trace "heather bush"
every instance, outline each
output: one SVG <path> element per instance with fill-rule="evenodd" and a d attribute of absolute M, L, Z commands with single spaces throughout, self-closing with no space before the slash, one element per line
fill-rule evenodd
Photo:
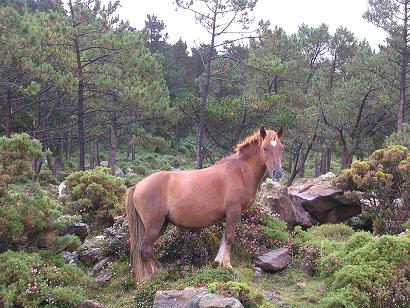
<path fill-rule="evenodd" d="M 196 231 L 183 229 L 178 228 L 174 226 L 170 227 L 166 233 L 160 237 L 155 246 L 156 253 L 159 259 L 163 261 L 170 262 L 177 265 L 191 265 L 199 267 L 213 260 L 219 248 L 222 231 L 222 224 L 218 224 L 201 230 Z"/>
<path fill-rule="evenodd" d="M 187 265 L 202 266 L 207 263 L 212 261 L 215 257 L 219 248 L 225 227 L 224 222 L 198 231 L 186 230 L 172 227 L 159 239 L 156 245 L 156 252 L 159 258 L 164 261 L 169 261 L 179 265 Z M 234 258 L 244 259 L 248 259 L 265 252 L 270 248 L 281 246 L 287 242 L 289 235 L 286 229 L 286 224 L 270 214 L 269 210 L 259 206 L 254 205 L 252 208 L 242 214 L 241 223 L 236 226 L 236 235 L 232 249 Z"/>
<path fill-rule="evenodd" d="M 35 253 L 30 254 L 23 251 L 16 252 L 8 251 L 0 255 L 0 295 L 3 299 L 3 303 L 5 307 L 37 307 L 41 306 L 58 307 L 76 307 L 86 299 L 92 285 L 92 279 L 75 265 L 69 265 L 58 262 L 54 264 L 42 258 L 39 254 Z"/>
<path fill-rule="evenodd" d="M 77 237 L 69 236 L 61 237 L 57 235 L 59 231 L 67 225 L 69 221 L 60 220 L 62 213 L 62 206 L 56 201 L 50 198 L 40 190 L 36 190 L 30 197 L 23 193 L 17 193 L 9 194 L 0 199 L 0 252 L 9 249 L 17 249 L 23 247 L 29 247 L 34 249 L 41 248 L 46 248 L 58 250 L 68 249 L 73 250 L 79 246 L 80 242 Z"/>
<path fill-rule="evenodd" d="M 241 217 L 241 223 L 237 226 L 236 231 L 237 236 L 233 245 L 233 249 L 237 256 L 247 258 L 251 258 L 255 256 L 266 252 L 268 249 L 283 246 L 287 241 L 289 237 L 289 234 L 286 227 L 286 223 L 280 220 L 270 212 L 267 208 L 254 204 L 249 210 L 244 212 Z"/>
<path fill-rule="evenodd" d="M 394 145 L 384 149 L 378 150 L 373 153 L 368 161 L 357 161 L 353 162 L 350 169 L 344 170 L 340 176 L 335 180 L 335 184 L 345 191 L 350 191 L 352 192 L 345 194 L 353 198 L 360 198 L 363 202 L 363 208 L 364 212 L 380 217 L 376 227 L 376 232 L 398 233 L 403 231 L 402 224 L 404 223 L 404 219 L 410 215 L 410 157 L 407 148 L 399 145 Z"/>
<path fill-rule="evenodd" d="M 103 167 L 98 167 L 93 170 L 81 171 L 73 173 L 67 178 L 67 192 L 70 197 L 66 202 L 67 207 L 69 212 L 73 214 L 77 214 L 82 216 L 83 220 L 89 223 L 95 223 L 99 225 L 112 225 L 115 216 L 123 212 L 124 208 L 124 198 L 126 190 L 123 179 L 115 177 L 110 174 L 110 169 Z"/>

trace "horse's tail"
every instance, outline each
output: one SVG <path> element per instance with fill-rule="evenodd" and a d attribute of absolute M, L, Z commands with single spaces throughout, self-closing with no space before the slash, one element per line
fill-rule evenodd
<path fill-rule="evenodd" d="M 144 274 L 144 266 L 143 261 L 141 257 L 141 246 L 144 233 L 144 226 L 142 221 L 134 205 L 133 197 L 134 193 L 135 187 L 127 189 L 126 204 L 126 210 L 129 229 L 130 237 L 130 244 L 131 264 L 134 277 L 135 284 L 137 284 L 143 280 Z"/>

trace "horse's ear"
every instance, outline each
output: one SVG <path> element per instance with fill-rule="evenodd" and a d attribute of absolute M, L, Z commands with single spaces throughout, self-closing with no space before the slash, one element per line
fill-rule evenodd
<path fill-rule="evenodd" d="M 263 140 L 264 138 L 265 140 L 266 135 L 266 131 L 264 127 L 262 126 L 260 129 L 260 134 Z"/>
<path fill-rule="evenodd" d="M 276 134 L 277 134 L 277 135 L 280 139 L 283 133 L 283 129 L 284 131 L 283 127 L 280 127 Z"/>

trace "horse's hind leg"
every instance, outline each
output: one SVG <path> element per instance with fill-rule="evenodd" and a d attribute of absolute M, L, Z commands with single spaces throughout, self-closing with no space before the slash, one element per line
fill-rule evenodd
<path fill-rule="evenodd" d="M 153 247 L 155 242 L 159 236 L 161 230 L 163 226 L 165 221 L 165 217 L 161 219 L 151 219 L 148 221 L 144 221 L 145 233 L 142 241 L 141 252 L 141 257 L 144 263 L 145 263 L 144 268 L 145 275 L 144 276 L 148 279 L 153 276 L 155 272 L 162 268 L 162 266 L 159 261 L 155 257 L 153 251 Z"/>

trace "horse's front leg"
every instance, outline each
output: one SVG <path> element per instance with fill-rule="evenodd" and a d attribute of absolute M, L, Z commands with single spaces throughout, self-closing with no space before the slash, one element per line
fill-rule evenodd
<path fill-rule="evenodd" d="M 232 268 L 230 261 L 231 246 L 232 246 L 235 236 L 235 232 L 236 226 L 240 220 L 241 210 L 241 206 L 233 206 L 228 208 L 226 215 L 226 225 L 224 234 L 222 238 L 222 242 L 217 255 L 215 259 L 219 266 L 225 267 Z"/>

